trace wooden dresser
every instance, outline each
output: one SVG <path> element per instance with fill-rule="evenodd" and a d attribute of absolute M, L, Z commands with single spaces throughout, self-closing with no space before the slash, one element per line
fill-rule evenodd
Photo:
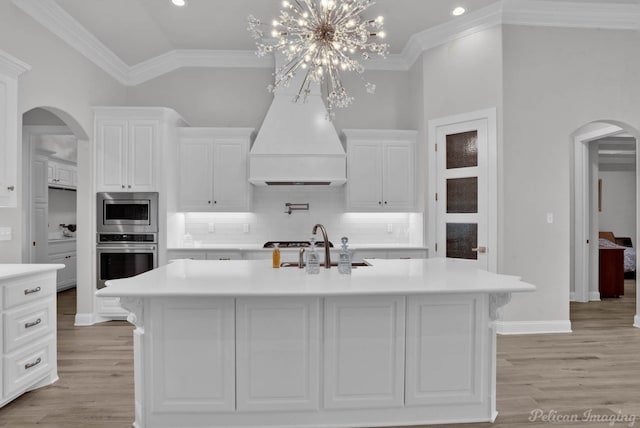
<path fill-rule="evenodd" d="M 599 248 L 599 290 L 601 298 L 612 297 L 618 297 L 624 294 L 624 248 Z"/>

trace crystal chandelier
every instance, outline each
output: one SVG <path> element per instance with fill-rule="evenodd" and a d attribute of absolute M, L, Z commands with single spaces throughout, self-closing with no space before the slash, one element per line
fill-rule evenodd
<path fill-rule="evenodd" d="M 275 83 L 267 88 L 272 92 L 278 87 L 286 87 L 298 72 L 305 74 L 294 101 L 304 100 L 309 93 L 311 84 L 316 82 L 322 86 L 328 104 L 326 117 L 330 120 L 335 117 L 334 107 L 345 108 L 354 101 L 343 85 L 340 72 L 345 71 L 355 71 L 363 81 L 368 93 L 375 93 L 375 85 L 364 80 L 361 75 L 365 71 L 361 61 L 367 61 L 374 53 L 385 58 L 388 53 L 388 44 L 378 41 L 385 38 L 382 15 L 375 19 L 365 19 L 359 15 L 375 3 L 371 0 L 284 0 L 278 19 L 273 20 L 271 27 L 270 38 L 264 36 L 263 23 L 252 15 L 248 17 L 248 30 L 256 41 L 257 55 L 261 57 L 277 51 L 285 55 L 286 63 L 275 71 Z"/>

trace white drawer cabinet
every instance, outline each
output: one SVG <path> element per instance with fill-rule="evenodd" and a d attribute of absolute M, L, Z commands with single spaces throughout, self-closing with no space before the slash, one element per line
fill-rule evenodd
<path fill-rule="evenodd" d="M 0 343 L 0 408 L 24 392 L 53 383 L 57 380 L 56 341 L 56 270 L 60 265 L 34 265 L 37 272 L 30 273 L 28 268 L 21 268 L 25 271 L 21 275 L 3 277 L 3 269 L 0 269 L 0 329 L 2 336 Z"/>

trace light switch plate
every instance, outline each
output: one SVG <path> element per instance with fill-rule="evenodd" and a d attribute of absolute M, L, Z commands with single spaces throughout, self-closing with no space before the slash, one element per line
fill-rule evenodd
<path fill-rule="evenodd" d="M 554 222 L 554 218 L 553 213 L 548 213 L 546 214 L 547 222 L 548 224 L 552 224 Z"/>
<path fill-rule="evenodd" d="M 246 224 L 243 224 L 243 232 L 245 233 L 249 233 L 250 227 L 248 223 L 244 223 Z"/>
<path fill-rule="evenodd" d="M 211 233 L 215 233 L 215 224 L 213 223 L 208 223 L 208 232 Z"/>
<path fill-rule="evenodd" d="M 10 241 L 12 238 L 12 231 L 11 227 L 0 227 L 0 241 Z"/>

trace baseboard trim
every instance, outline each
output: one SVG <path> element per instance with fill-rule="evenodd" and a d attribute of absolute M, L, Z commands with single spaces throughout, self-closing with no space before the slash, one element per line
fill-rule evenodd
<path fill-rule="evenodd" d="M 570 320 L 559 320 L 557 321 L 497 321 L 496 324 L 498 334 L 505 335 L 528 334 L 543 334 L 566 333 L 572 333 Z"/>
<path fill-rule="evenodd" d="M 636 314 L 634 318 L 634 324 L 633 326 L 637 328 L 640 328 L 640 314 Z"/>
<path fill-rule="evenodd" d="M 598 291 L 593 291 L 589 292 L 589 301 L 601 301 L 600 294 Z M 576 293 L 574 292 L 570 292 L 570 302 L 579 302 L 576 298 Z"/>

